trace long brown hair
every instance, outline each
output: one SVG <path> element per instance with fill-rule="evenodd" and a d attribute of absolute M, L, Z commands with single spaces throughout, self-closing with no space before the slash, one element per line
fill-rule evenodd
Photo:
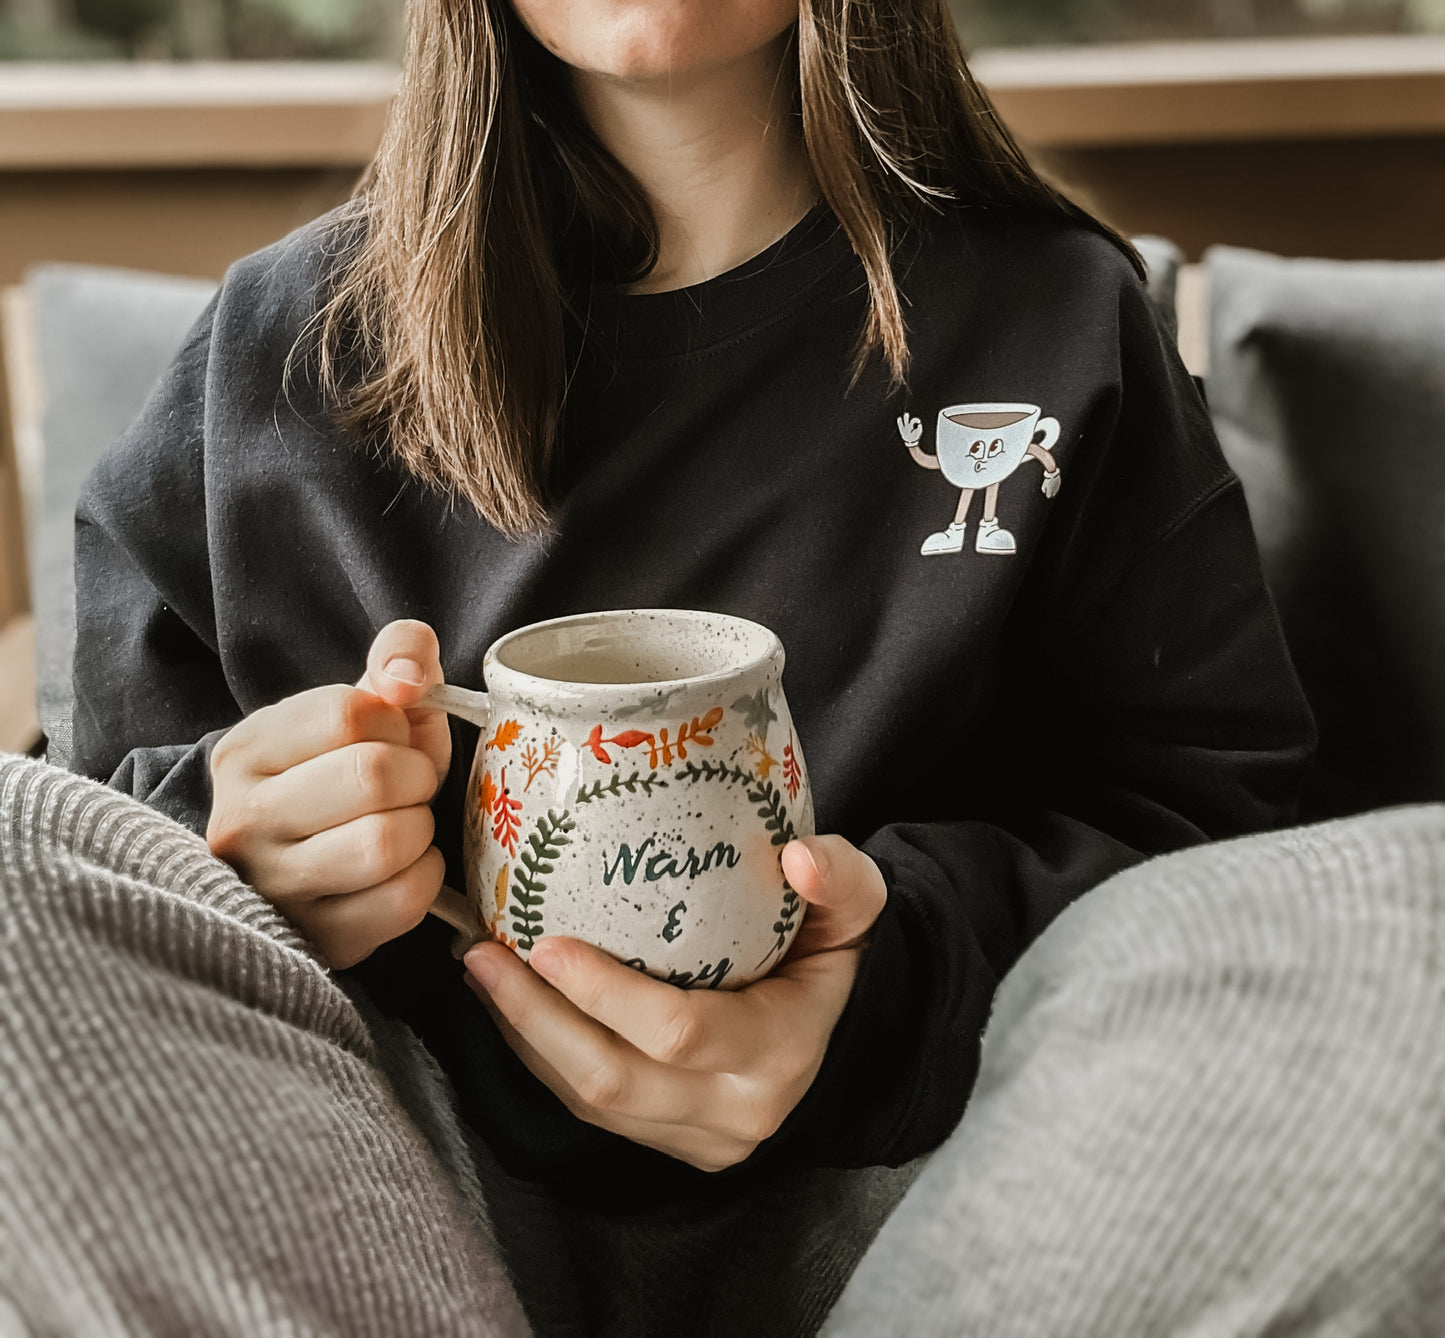
<path fill-rule="evenodd" d="M 338 422 L 360 437 L 383 443 L 415 476 L 464 498 L 498 528 L 515 536 L 547 528 L 546 489 L 557 449 L 567 374 L 563 320 L 568 293 L 587 282 L 629 283 L 646 275 L 657 260 L 657 226 L 643 190 L 590 131 L 573 98 L 565 67 L 522 28 L 507 0 L 410 0 L 408 49 L 401 84 L 377 155 L 339 223 L 354 242 L 318 321 L 317 362 L 321 389 Z M 811 170 L 865 270 L 870 298 L 854 372 L 879 355 L 896 385 L 907 377 L 907 332 L 890 262 L 893 248 L 910 219 L 946 200 L 1047 212 L 1102 232 L 1133 257 L 1129 244 L 1040 179 L 971 75 L 945 0 L 802 0 L 785 67 Z"/>

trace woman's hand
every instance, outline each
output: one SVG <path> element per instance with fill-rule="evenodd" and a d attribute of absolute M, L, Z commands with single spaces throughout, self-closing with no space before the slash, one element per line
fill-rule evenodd
<path fill-rule="evenodd" d="M 450 767 L 450 734 L 444 712 L 410 709 L 428 688 L 443 679 L 436 636 L 425 623 L 400 620 L 380 631 L 368 654 L 367 671 L 357 686 L 331 685 L 300 693 L 250 715 L 218 741 L 211 758 L 213 805 L 206 835 L 210 848 L 288 918 L 333 967 L 351 966 L 421 921 L 441 885 L 445 862 L 433 843 L 434 820 L 428 805 Z"/>
<path fill-rule="evenodd" d="M 838 835 L 794 840 L 781 852 L 786 877 L 811 907 L 785 961 L 770 976 L 734 992 L 682 989 L 651 979 L 581 942 L 551 936 L 539 940 L 527 965 L 498 943 L 480 944 L 466 955 L 470 981 L 520 1058 L 579 1118 L 712 1172 L 740 1162 L 778 1128 L 812 1084 L 855 980 L 863 940 L 882 909 L 888 893 L 873 860 Z"/>

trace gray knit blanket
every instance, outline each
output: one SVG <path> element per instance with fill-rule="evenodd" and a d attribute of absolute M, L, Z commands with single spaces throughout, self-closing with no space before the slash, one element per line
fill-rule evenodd
<path fill-rule="evenodd" d="M 782 1335 L 1066 1335 L 1070 1338 L 1445 1335 L 1445 808 L 1408 809 L 1168 856 L 1109 881 L 1060 918 L 1004 983 L 987 1036 L 980 1082 L 960 1130 L 923 1168 L 857 1173 L 801 1171 L 708 1210 L 578 1211 L 503 1175 L 457 1124 L 445 1082 L 415 1040 L 344 994 L 283 921 L 185 830 L 116 793 L 34 762 L 0 757 L 0 1335 L 429 1335 L 433 1334 Z"/>

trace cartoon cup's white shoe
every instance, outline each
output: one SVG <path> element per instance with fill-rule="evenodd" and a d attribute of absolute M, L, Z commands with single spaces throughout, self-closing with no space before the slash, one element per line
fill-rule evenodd
<path fill-rule="evenodd" d="M 922 555 L 948 554 L 961 552 L 964 546 L 966 529 L 966 523 L 950 523 L 946 530 L 932 534 L 924 542 L 920 550 Z"/>
<path fill-rule="evenodd" d="M 980 523 L 976 537 L 975 548 L 978 553 L 987 553 L 1004 555 L 1016 553 L 1016 543 L 1012 533 L 1000 527 L 995 519 L 986 519 Z"/>

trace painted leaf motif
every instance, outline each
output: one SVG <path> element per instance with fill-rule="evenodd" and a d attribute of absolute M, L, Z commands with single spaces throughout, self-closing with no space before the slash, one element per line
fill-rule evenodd
<path fill-rule="evenodd" d="M 692 722 L 692 736 L 695 741 L 709 746 L 714 742 L 710 732 L 721 722 L 724 713 L 722 707 L 713 707 L 700 719 L 694 718 Z"/>
<path fill-rule="evenodd" d="M 778 717 L 768 698 L 768 691 L 766 687 L 749 696 L 742 696 L 733 702 L 733 709 L 743 712 L 746 728 L 756 732 L 766 742 L 769 724 L 776 721 Z"/>
<path fill-rule="evenodd" d="M 490 814 L 495 805 L 497 793 L 497 787 L 489 772 L 484 772 L 481 780 L 479 792 L 480 807 L 483 812 Z"/>
<path fill-rule="evenodd" d="M 505 751 L 517 739 L 521 728 L 519 722 L 513 719 L 509 719 L 500 723 L 491 739 L 487 741 L 485 748 Z"/>
<path fill-rule="evenodd" d="M 545 741 L 543 751 L 539 756 L 534 745 L 528 744 L 522 755 L 522 760 L 527 770 L 527 780 L 523 791 L 528 792 L 539 775 L 546 774 L 555 776 L 558 762 L 562 749 L 560 741 L 552 738 Z"/>
<path fill-rule="evenodd" d="M 768 752 L 764 743 L 757 734 L 750 734 L 745 742 L 745 746 L 757 759 L 756 771 L 759 779 L 767 779 L 774 767 L 778 765 L 777 760 Z"/>
<path fill-rule="evenodd" d="M 790 740 L 784 749 L 784 775 L 785 783 L 790 799 L 795 800 L 802 783 L 802 771 L 795 752 L 790 731 Z"/>
<path fill-rule="evenodd" d="M 501 772 L 498 791 L 492 809 L 494 837 L 510 856 L 516 856 L 520 822 L 517 814 L 522 807 L 521 802 L 511 798 L 506 789 L 505 768 Z"/>

